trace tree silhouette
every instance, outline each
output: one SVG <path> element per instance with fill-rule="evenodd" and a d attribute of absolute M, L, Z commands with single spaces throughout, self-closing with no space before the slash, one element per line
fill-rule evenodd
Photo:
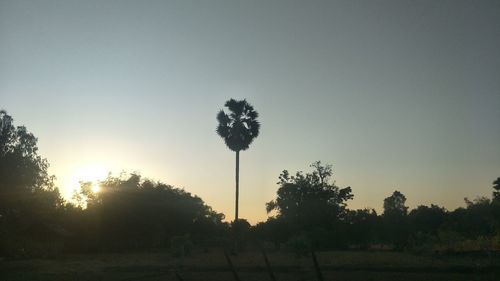
<path fill-rule="evenodd" d="M 406 242 L 409 234 L 407 215 L 408 215 L 408 208 L 405 204 L 406 202 L 406 197 L 402 193 L 398 191 L 394 191 L 392 195 L 384 199 L 384 211 L 382 216 L 383 220 L 384 235 L 387 242 L 393 243 L 396 249 L 402 249 Z"/>
<path fill-rule="evenodd" d="M 407 215 L 408 208 L 409 207 L 405 206 L 406 198 L 402 193 L 398 191 L 394 191 L 392 195 L 391 196 L 384 199 L 384 214 L 385 216 L 392 215 L 399 215 L 403 216 Z"/>
<path fill-rule="evenodd" d="M 500 177 L 493 182 L 493 187 L 495 191 L 493 193 L 493 200 L 495 200 L 500 201 Z"/>
<path fill-rule="evenodd" d="M 99 182 L 102 191 L 94 194 L 91 190 L 91 183 L 81 182 L 81 192 L 86 201 L 87 208 L 83 210 L 85 220 L 69 229 L 94 249 L 101 250 L 114 250 L 135 248 L 162 247 L 170 246 L 170 239 L 176 238 L 183 241 L 184 235 L 188 234 L 194 242 L 202 242 L 210 239 L 224 230 L 225 226 L 222 222 L 224 215 L 216 212 L 200 198 L 186 191 L 164 183 L 144 179 L 138 174 L 123 175 L 116 177 L 110 175 L 104 180 Z"/>
<path fill-rule="evenodd" d="M 353 198 L 351 187 L 340 188 L 331 181 L 331 177 L 333 173 L 331 165 L 322 165 L 320 161 L 316 161 L 310 166 L 315 169 L 310 173 L 304 173 L 300 171 L 294 175 L 290 175 L 288 171 L 284 170 L 280 175 L 278 184 L 280 186 L 276 193 L 276 199 L 266 203 L 266 212 L 277 211 L 276 219 L 278 223 L 273 223 L 272 231 L 285 233 L 284 237 L 290 239 L 290 243 L 294 244 L 300 241 L 305 237 L 310 240 L 311 244 L 314 248 L 330 248 L 344 243 L 344 236 L 341 232 L 341 226 L 345 220 L 348 213 L 347 205 L 347 201 Z"/>
<path fill-rule="evenodd" d="M 48 174 L 49 162 L 38 154 L 37 138 L 23 126 L 15 126 L 12 118 L 5 110 L 0 110 L 0 256 L 41 254 L 49 252 L 47 245 L 54 245 L 56 232 L 54 227 L 58 213 L 63 205 L 63 200 L 54 184 L 54 177 Z"/>
<path fill-rule="evenodd" d="M 331 165 L 323 165 L 318 161 L 310 165 L 315 169 L 312 173 L 297 172 L 294 176 L 290 176 L 289 172 L 285 170 L 280 174 L 278 183 L 280 187 L 277 191 L 277 198 L 271 201 L 266 204 L 266 209 L 268 213 L 274 210 L 278 211 L 278 216 L 292 221 L 297 225 L 308 226 L 328 225 L 341 218 L 347 214 L 346 205 L 347 201 L 353 198 L 351 187 L 341 188 L 337 187 L 334 183 L 330 183 L 330 178 L 333 174 Z"/>
<path fill-rule="evenodd" d="M 248 103 L 245 99 L 240 101 L 230 99 L 224 105 L 230 110 L 229 114 L 227 114 L 221 109 L 217 115 L 217 119 L 219 124 L 216 130 L 218 135 L 224 139 L 225 143 L 229 149 L 236 152 L 236 185 L 235 208 L 235 223 L 238 219 L 239 186 L 239 152 L 248 149 L 253 140 L 259 135 L 260 124 L 257 120 L 258 116 L 258 112 L 254 110 L 253 106 Z"/>
<path fill-rule="evenodd" d="M 412 228 L 411 230 L 414 234 L 419 232 L 423 233 L 436 235 L 439 229 L 445 220 L 447 213 L 446 209 L 433 204 L 429 206 L 421 205 L 414 209 L 409 212 L 409 217 Z"/>

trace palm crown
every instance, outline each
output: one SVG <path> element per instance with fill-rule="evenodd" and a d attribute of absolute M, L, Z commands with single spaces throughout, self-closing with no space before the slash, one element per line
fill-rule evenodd
<path fill-rule="evenodd" d="M 238 101 L 230 98 L 225 104 L 225 107 L 227 107 L 231 113 L 227 114 L 221 109 L 217 115 L 217 119 L 219 124 L 216 130 L 218 135 L 222 137 L 229 148 L 234 151 L 239 151 L 248 149 L 254 138 L 258 137 L 260 124 L 257 120 L 258 112 L 254 110 L 253 106 L 251 105 L 245 100 Z"/>

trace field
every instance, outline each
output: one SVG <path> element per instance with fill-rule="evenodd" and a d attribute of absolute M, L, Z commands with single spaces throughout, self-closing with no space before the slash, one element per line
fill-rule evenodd
<path fill-rule="evenodd" d="M 51 259 L 0 260 L 0 280 L 10 281 L 39 280 L 183 280 L 215 280 L 213 281 L 235 280 L 222 251 L 214 249 L 210 251 L 195 253 L 182 259 L 173 257 L 170 253 L 159 251 L 131 253 L 72 255 Z M 400 280 L 410 281 L 417 280 L 500 280 L 500 256 L 490 257 L 483 255 L 425 256 L 394 252 L 333 251 L 316 253 L 324 280 L 353 280 L 357 281 Z M 272 252 L 267 254 L 277 280 L 318 280 L 316 275 L 311 257 L 297 257 L 290 253 Z M 235 268 L 242 281 L 270 280 L 262 254 L 258 252 L 245 252 L 231 258 Z"/>

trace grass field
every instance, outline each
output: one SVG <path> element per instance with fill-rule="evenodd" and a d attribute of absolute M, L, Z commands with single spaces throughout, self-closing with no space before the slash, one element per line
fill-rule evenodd
<path fill-rule="evenodd" d="M 149 252 L 110 254 L 70 255 L 53 259 L 4 260 L 0 262 L 0 280 L 10 281 L 41 280 L 178 280 L 174 273 L 175 269 L 184 281 L 195 280 L 234 280 L 221 250 L 210 250 L 212 251 L 195 253 L 183 259 L 174 257 L 168 252 Z M 325 280 L 402 280 L 406 281 L 421 280 L 429 281 L 436 280 L 500 280 L 500 258 L 481 256 L 424 256 L 395 252 L 334 251 L 316 253 Z M 311 257 L 297 257 L 289 253 L 273 252 L 267 254 L 277 280 L 317 280 Z M 260 252 L 246 252 L 230 257 L 242 281 L 271 280 L 267 272 L 263 257 Z"/>

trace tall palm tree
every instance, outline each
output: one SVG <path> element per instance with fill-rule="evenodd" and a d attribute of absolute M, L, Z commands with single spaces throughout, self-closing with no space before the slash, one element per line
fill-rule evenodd
<path fill-rule="evenodd" d="M 253 140 L 259 135 L 260 123 L 257 121 L 258 113 L 245 99 L 239 101 L 231 99 L 224 104 L 229 110 L 229 114 L 227 114 L 221 109 L 217 115 L 217 119 L 219 124 L 216 130 L 219 136 L 223 138 L 229 149 L 236 152 L 236 189 L 235 212 L 235 216 L 234 223 L 237 224 L 238 218 L 239 186 L 239 152 L 248 149 Z"/>

